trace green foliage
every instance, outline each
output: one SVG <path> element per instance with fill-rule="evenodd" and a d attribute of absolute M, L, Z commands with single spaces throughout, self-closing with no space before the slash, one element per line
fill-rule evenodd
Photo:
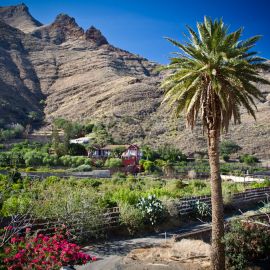
<path fill-rule="evenodd" d="M 58 118 L 53 121 L 53 125 L 57 128 L 59 129 L 63 129 L 64 132 L 66 137 L 71 138 L 76 138 L 84 135 L 83 132 L 83 125 L 78 123 L 79 122 L 73 122 L 62 118 Z"/>
<path fill-rule="evenodd" d="M 227 130 L 231 119 L 236 123 L 241 121 L 240 107 L 243 106 L 247 111 L 251 115 L 255 118 L 255 109 L 256 111 L 255 99 L 264 100 L 264 96 L 258 87 L 258 83 L 270 85 L 269 81 L 261 77 L 259 67 L 266 72 L 269 68 L 269 64 L 265 63 L 266 59 L 256 56 L 256 52 L 250 53 L 250 49 L 254 47 L 256 43 L 260 38 L 259 36 L 252 37 L 244 41 L 239 41 L 242 35 L 243 29 L 241 28 L 231 33 L 228 32 L 229 27 L 224 24 L 222 20 L 215 20 L 205 17 L 203 22 L 197 24 L 197 29 L 193 30 L 191 27 L 187 26 L 188 35 L 182 44 L 175 40 L 167 38 L 169 42 L 178 47 L 181 52 L 171 59 L 171 63 L 161 68 L 161 70 L 170 70 L 172 71 L 162 83 L 162 87 L 165 91 L 165 96 L 164 100 L 170 108 L 174 106 L 176 117 L 185 111 L 187 124 L 192 128 L 194 128 L 197 118 L 201 118 L 203 127 L 209 130 L 209 119 L 212 119 L 214 127 Z"/>
<path fill-rule="evenodd" d="M 80 189 L 86 189 L 90 197 L 92 193 L 95 195 L 93 203 L 102 208 L 115 206 L 125 204 L 136 206 L 141 198 L 147 198 L 149 194 L 155 195 L 156 199 L 178 199 L 183 197 L 205 195 L 210 195 L 210 182 L 201 180 L 183 181 L 176 179 L 171 179 L 166 181 L 158 178 L 146 177 L 135 177 L 131 175 L 126 176 L 124 173 L 115 173 L 111 179 L 75 179 L 77 178 L 64 179 L 54 176 L 48 177 L 41 181 L 30 181 L 26 178 L 5 176 L 0 175 L 0 193 L 2 197 L 0 197 L 0 213 L 4 202 L 6 205 L 4 209 L 6 216 L 11 211 L 13 213 L 17 211 L 24 211 L 28 202 L 32 206 L 28 208 L 31 209 L 33 204 L 37 204 L 42 207 L 40 199 L 45 200 L 46 195 L 50 198 L 48 193 L 54 188 L 54 199 L 56 201 L 57 189 L 62 189 L 67 191 L 72 188 L 79 193 Z M 240 183 L 231 183 L 223 182 L 223 188 L 224 194 L 227 194 L 244 191 L 244 185 Z M 59 192 L 59 205 L 61 200 L 62 192 Z M 12 198 L 19 198 L 17 201 Z M 67 203 L 63 199 L 63 204 Z M 21 202 L 22 207 L 18 207 Z M 50 211 L 49 206 L 46 211 Z M 248 184 L 246 188 L 251 187 Z"/>
<path fill-rule="evenodd" d="M 237 221 L 233 221 L 230 225 L 229 231 L 225 235 L 224 240 L 227 264 L 231 269 L 237 270 L 241 270 L 246 269 L 248 262 L 254 260 L 258 259 L 262 259 L 268 256 L 270 251 L 270 235 L 269 231 L 265 229 L 265 226 L 253 223 Z"/>
<path fill-rule="evenodd" d="M 38 113 L 34 111 L 30 111 L 32 112 L 29 112 L 27 116 L 28 116 L 28 120 L 29 119 L 33 122 L 35 122 L 41 119 L 40 118 L 40 117 Z"/>
<path fill-rule="evenodd" d="M 237 152 L 242 149 L 241 148 L 241 147 L 234 142 L 229 140 L 223 140 L 220 144 L 220 153 L 223 157 L 225 155 L 229 156 L 229 155 Z"/>
<path fill-rule="evenodd" d="M 83 129 L 84 133 L 87 134 L 91 133 L 93 131 L 94 125 L 95 124 L 89 123 L 88 124 L 84 124 Z"/>
<path fill-rule="evenodd" d="M 149 146 L 145 145 L 146 146 L 142 146 L 141 150 L 143 155 L 143 158 L 147 160 L 154 161 L 159 158 L 160 158 L 160 156 L 158 152 L 153 149 Z"/>
<path fill-rule="evenodd" d="M 91 160 L 89 158 L 82 156 L 72 156 L 66 155 L 59 158 L 60 162 L 63 166 L 70 167 L 77 167 L 81 165 L 91 165 Z"/>
<path fill-rule="evenodd" d="M 36 166 L 42 164 L 43 164 L 43 158 L 45 158 L 45 153 L 33 150 L 34 151 L 29 151 L 24 154 L 24 158 L 26 166 Z"/>
<path fill-rule="evenodd" d="M 125 173 L 121 172 L 117 172 L 112 175 L 112 179 L 113 183 L 117 183 L 118 182 L 120 183 L 126 180 L 126 177 Z"/>
<path fill-rule="evenodd" d="M 16 169 L 12 169 L 14 170 L 9 171 L 8 176 L 9 180 L 14 183 L 17 183 L 22 180 L 22 175 L 21 177 L 20 171 L 19 173 Z"/>
<path fill-rule="evenodd" d="M 122 203 L 127 203 L 131 205 L 136 205 L 138 202 L 143 193 L 143 192 L 135 190 L 131 190 L 122 187 L 117 190 L 114 191 L 112 195 L 112 201 Z"/>
<path fill-rule="evenodd" d="M 152 225 L 156 225 L 164 216 L 164 208 L 161 201 L 157 199 L 155 195 L 149 195 L 146 197 L 144 197 L 140 199 L 137 205 L 137 206 L 142 212 L 145 219 Z"/>
<path fill-rule="evenodd" d="M 30 196 L 20 195 L 15 195 L 8 198 L 4 202 L 2 206 L 1 214 L 4 216 L 7 216 L 19 214 L 23 214 L 27 213 L 27 212 L 31 206 L 31 204 L 32 200 L 31 200 Z"/>
<path fill-rule="evenodd" d="M 104 165 L 104 161 L 101 159 L 97 160 L 95 160 L 94 163 L 95 167 L 100 168 L 102 168 Z"/>
<path fill-rule="evenodd" d="M 23 135 L 24 131 L 24 127 L 22 125 L 18 124 L 13 124 L 4 128 L 0 128 L 0 141 L 6 141 L 10 139 L 17 138 L 21 138 Z"/>
<path fill-rule="evenodd" d="M 69 155 L 75 156 L 86 155 L 87 153 L 86 148 L 81 144 L 70 144 L 69 147 Z"/>
<path fill-rule="evenodd" d="M 112 157 L 117 158 L 121 158 L 122 153 L 127 149 L 124 147 L 119 146 L 119 147 L 116 148 L 112 150 L 111 154 L 109 155 Z"/>
<path fill-rule="evenodd" d="M 142 165 L 145 171 L 149 173 L 152 172 L 154 172 L 155 171 L 156 167 L 153 161 L 147 160 L 145 160 L 141 159 L 140 161 L 140 165 Z"/>
<path fill-rule="evenodd" d="M 71 169 L 71 171 L 76 172 L 85 172 L 93 170 L 92 169 L 90 165 L 86 165 L 84 164 L 82 165 L 81 165 L 75 168 Z"/>
<path fill-rule="evenodd" d="M 123 166 L 122 159 L 118 158 L 110 158 L 108 159 L 107 159 L 105 163 L 105 167 L 112 168 L 119 168 Z"/>
<path fill-rule="evenodd" d="M 70 179 L 67 184 L 65 180 L 60 180 L 45 186 L 44 183 L 36 183 L 35 188 L 38 192 L 36 193 L 37 199 L 32 201 L 32 212 L 37 217 L 43 218 L 45 217 L 58 220 L 70 225 L 76 232 L 88 232 L 87 237 L 95 236 L 94 231 L 102 223 L 102 219 L 100 217 L 104 210 L 98 203 L 99 197 L 95 189 L 90 186 L 91 183 L 87 186 L 86 182 L 74 182 Z M 79 235 L 82 237 L 86 237 L 86 235 Z M 91 235 L 91 230 L 94 234 L 94 235 Z"/>
<path fill-rule="evenodd" d="M 187 158 L 180 150 L 173 147 L 169 145 L 165 145 L 162 147 L 158 148 L 157 152 L 159 156 L 162 160 L 174 162 L 181 161 L 186 161 Z"/>
<path fill-rule="evenodd" d="M 120 205 L 120 217 L 121 223 L 125 225 L 131 235 L 135 235 L 137 233 L 142 231 L 144 224 L 144 216 L 141 210 L 133 206 L 126 203 Z"/>
<path fill-rule="evenodd" d="M 259 162 L 258 158 L 252 155 L 246 154 L 243 155 L 239 157 L 239 161 L 248 165 L 251 165 Z"/>
<path fill-rule="evenodd" d="M 92 139 L 91 141 L 93 145 L 96 145 L 103 146 L 110 143 L 113 143 L 113 139 L 111 135 L 112 134 L 109 134 L 104 124 L 100 123 L 96 123 L 93 129 Z"/>
<path fill-rule="evenodd" d="M 193 203 L 192 204 L 193 209 L 194 213 L 200 217 L 207 217 L 211 215 L 211 209 L 209 205 L 205 202 L 198 200 Z"/>
<path fill-rule="evenodd" d="M 256 182 L 251 184 L 252 189 L 253 188 L 257 188 L 270 187 L 270 180 L 268 179 L 266 179 L 262 182 Z"/>
<path fill-rule="evenodd" d="M 230 156 L 227 154 L 223 154 L 222 157 L 225 162 L 228 162 L 230 160 Z"/>

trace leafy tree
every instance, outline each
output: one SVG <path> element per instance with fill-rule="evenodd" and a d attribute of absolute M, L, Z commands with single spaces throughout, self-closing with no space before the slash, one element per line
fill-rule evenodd
<path fill-rule="evenodd" d="M 141 148 L 143 154 L 143 158 L 147 160 L 153 161 L 159 158 L 160 158 L 160 157 L 159 153 L 150 147 L 151 146 L 146 145 Z"/>
<path fill-rule="evenodd" d="M 87 152 L 85 148 L 82 144 L 70 144 L 69 147 L 69 154 L 74 156 L 79 155 L 79 156 L 82 155 L 86 155 L 87 153 Z"/>
<path fill-rule="evenodd" d="M 196 123 L 197 118 L 201 118 L 203 129 L 207 136 L 208 146 L 208 152 L 211 175 L 212 217 L 212 241 L 211 268 L 217 270 L 225 270 L 225 263 L 224 246 L 221 241 L 224 234 L 224 225 L 222 191 L 221 183 L 219 157 L 219 148 L 220 132 L 228 130 L 230 121 L 233 119 L 235 123 L 240 123 L 241 118 L 240 107 L 244 106 L 248 113 L 255 118 L 255 112 L 256 106 L 253 99 L 264 100 L 264 97 L 257 87 L 255 83 L 268 84 L 270 82 L 260 77 L 259 70 L 268 70 L 270 66 L 265 63 L 265 59 L 256 56 L 256 52 L 250 52 L 250 50 L 256 43 L 260 37 L 256 36 L 243 41 L 239 41 L 243 30 L 242 28 L 232 33 L 228 33 L 228 28 L 221 19 L 213 21 L 209 18 L 205 17 L 203 23 L 197 23 L 197 27 L 198 33 L 188 26 L 187 29 L 190 36 L 184 44 L 182 44 L 172 39 L 167 39 L 182 51 L 172 58 L 170 64 L 162 69 L 172 70 L 172 72 L 164 81 L 162 85 L 166 93 L 164 100 L 171 107 L 175 108 L 177 118 L 185 110 L 187 125 L 193 129 Z"/>
<path fill-rule="evenodd" d="M 186 159 L 186 157 L 180 150 L 173 147 L 169 145 L 164 145 L 164 146 L 159 148 L 157 151 L 161 159 L 168 161 L 174 162 L 179 161 L 185 161 Z"/>
<path fill-rule="evenodd" d="M 83 126 L 83 130 L 85 134 L 90 133 L 93 131 L 94 125 L 95 124 L 93 124 L 89 123 L 91 124 L 86 124 Z"/>
<path fill-rule="evenodd" d="M 93 131 L 94 136 L 92 140 L 92 145 L 94 145 L 105 146 L 106 144 L 113 143 L 113 139 L 106 129 L 105 125 L 101 124 L 103 123 L 99 123 L 94 126 Z"/>
<path fill-rule="evenodd" d="M 53 128 L 51 138 L 52 147 L 55 152 L 57 156 L 61 156 L 63 154 L 60 146 L 60 139 L 58 130 L 54 127 Z"/>

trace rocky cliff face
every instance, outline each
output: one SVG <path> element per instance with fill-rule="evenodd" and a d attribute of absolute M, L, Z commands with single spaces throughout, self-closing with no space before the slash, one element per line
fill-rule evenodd
<path fill-rule="evenodd" d="M 22 31 L 27 33 L 32 31 L 36 28 L 43 25 L 40 22 L 33 18 L 29 12 L 28 7 L 24 4 L 20 4 L 22 5 L 4 7 L 0 7 L 0 17 L 2 21 L 11 26 L 21 30 Z"/>
<path fill-rule="evenodd" d="M 59 14 L 51 25 L 42 25 L 33 18 L 25 5 L 0 8 L 0 116 L 7 121 L 27 121 L 27 115 L 32 111 L 36 111 L 44 120 L 44 126 L 48 125 L 54 118 L 59 117 L 82 121 L 91 120 L 99 120 L 107 124 L 116 141 L 126 142 L 149 143 L 155 145 L 170 143 L 181 148 L 187 153 L 207 148 L 199 127 L 193 134 L 185 128 L 183 120 L 177 121 L 170 118 L 168 111 L 161 103 L 162 93 L 159 87 L 162 76 L 155 71 L 157 64 L 146 59 L 110 45 L 101 32 L 92 26 L 86 31 L 79 27 L 74 19 L 65 14 Z M 229 135 L 243 147 L 245 152 L 259 153 L 263 156 L 270 152 L 270 122 L 268 118 L 270 109 L 269 102 L 259 106 L 258 120 L 255 124 L 247 115 L 243 113 L 243 124 L 232 128 Z M 264 94 L 270 93 L 269 88 L 263 88 Z"/>

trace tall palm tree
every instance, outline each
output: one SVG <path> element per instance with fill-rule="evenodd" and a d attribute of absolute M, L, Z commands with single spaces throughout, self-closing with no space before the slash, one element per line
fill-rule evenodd
<path fill-rule="evenodd" d="M 203 23 L 197 23 L 197 32 L 187 25 L 188 34 L 186 42 L 182 44 L 172 39 L 167 38 L 171 43 L 175 45 L 181 50 L 171 61 L 169 65 L 162 68 L 167 69 L 172 71 L 168 77 L 164 79 L 162 86 L 165 91 L 164 102 L 175 108 L 177 118 L 181 112 L 185 112 L 187 124 L 193 129 L 198 118 L 201 119 L 204 133 L 207 135 L 211 180 L 212 224 L 212 244 L 211 261 L 212 269 L 221 270 L 225 269 L 225 262 L 224 247 L 222 243 L 224 232 L 223 205 L 219 158 L 219 145 L 220 135 L 222 131 L 227 131 L 231 120 L 239 124 L 241 119 L 240 108 L 242 105 L 247 111 L 251 115 L 255 118 L 255 113 L 256 109 L 255 99 L 264 100 L 264 97 L 257 87 L 257 83 L 266 84 L 270 83 L 261 77 L 258 70 L 264 70 L 269 69 L 269 65 L 265 64 L 265 59 L 258 57 L 256 52 L 250 52 L 250 50 L 260 38 L 259 36 L 252 37 L 244 41 L 240 41 L 242 29 L 229 33 L 228 28 L 221 20 L 217 20 L 213 21 L 205 16 Z"/>

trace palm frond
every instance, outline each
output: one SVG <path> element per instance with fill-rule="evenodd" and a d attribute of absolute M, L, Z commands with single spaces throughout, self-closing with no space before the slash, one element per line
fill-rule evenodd
<path fill-rule="evenodd" d="M 256 117 L 257 104 L 255 100 L 263 101 L 264 97 L 257 85 L 266 84 L 270 84 L 268 80 L 262 77 L 260 72 L 270 70 L 270 65 L 264 58 L 257 56 L 256 52 L 250 50 L 260 38 L 260 36 L 255 36 L 243 41 L 240 40 L 243 32 L 241 28 L 229 34 L 228 28 L 221 19 L 213 21 L 208 17 L 204 17 L 203 23 L 197 23 L 197 31 L 193 30 L 190 26 L 186 26 L 189 36 L 184 44 L 170 38 L 165 38 L 182 51 L 173 56 L 169 65 L 162 68 L 173 72 L 162 82 L 162 88 L 166 91 L 163 102 L 174 108 L 177 117 L 185 111 L 187 124 L 192 128 L 194 127 L 197 119 L 200 115 L 204 129 L 208 129 L 215 128 L 227 131 L 231 120 L 236 124 L 241 122 L 240 108 L 243 106 L 251 116 Z"/>

